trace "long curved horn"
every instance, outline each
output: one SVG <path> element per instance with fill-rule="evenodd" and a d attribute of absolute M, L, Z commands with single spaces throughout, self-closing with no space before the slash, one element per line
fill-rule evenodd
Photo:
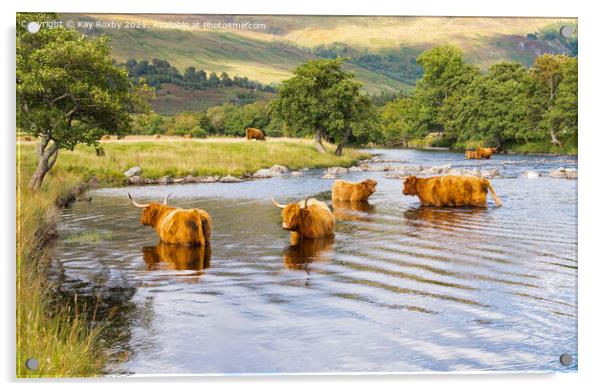
<path fill-rule="evenodd" d="M 173 193 L 169 193 L 171 194 L 168 194 L 165 198 L 163 202 L 164 205 L 167 205 L 167 202 L 169 198 Z"/>
<path fill-rule="evenodd" d="M 304 206 L 304 207 L 302 208 L 307 209 L 308 205 L 307 206 L 308 200 L 312 197 L 308 197 L 305 199 Z"/>
<path fill-rule="evenodd" d="M 272 197 L 272 201 L 275 206 L 279 208 L 283 209 L 287 206 L 285 205 L 280 204 L 273 198 Z"/>
<path fill-rule="evenodd" d="M 149 206 L 149 204 L 141 204 L 135 201 L 131 195 L 132 194 L 128 193 L 128 196 L 131 201 L 133 205 L 139 208 L 145 208 Z"/>

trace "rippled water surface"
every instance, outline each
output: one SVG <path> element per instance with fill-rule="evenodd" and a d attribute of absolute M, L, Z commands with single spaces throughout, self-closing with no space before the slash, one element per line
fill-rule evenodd
<path fill-rule="evenodd" d="M 114 332 L 124 360 L 111 369 L 118 373 L 260 373 L 466 371 L 568 371 L 577 369 L 576 290 L 577 264 L 577 181 L 564 179 L 520 177 L 526 169 L 545 173 L 557 167 L 576 167 L 576 160 L 564 157 L 495 155 L 491 161 L 465 161 L 461 154 L 404 150 L 378 150 L 382 158 L 405 164 L 499 167 L 502 177 L 490 180 L 505 206 L 496 209 L 490 197 L 488 210 L 421 208 L 416 197 L 402 196 L 402 181 L 385 177 L 386 172 L 361 172 L 341 176 L 349 181 L 372 177 L 379 181 L 377 192 L 370 199 L 370 206 L 334 205 L 337 224 L 334 240 L 308 241 L 297 247 L 288 247 L 288 232 L 281 230 L 280 212 L 269 202 L 272 195 L 282 202 L 297 201 L 310 195 L 329 201 L 332 180 L 320 179 L 323 170 L 309 171 L 300 177 L 286 177 L 232 184 L 198 184 L 93 190 L 91 202 L 78 202 L 63 212 L 60 228 L 61 238 L 53 250 L 52 278 L 60 283 L 62 292 L 76 292 L 80 298 L 99 297 L 103 306 L 116 309 Z M 139 224 L 139 211 L 128 202 L 128 190 L 142 201 L 159 199 L 172 192 L 172 205 L 205 208 L 213 217 L 212 247 L 205 250 L 159 245 L 155 231 Z M 557 360 L 566 351 L 575 358 L 571 367 L 563 368 Z"/>

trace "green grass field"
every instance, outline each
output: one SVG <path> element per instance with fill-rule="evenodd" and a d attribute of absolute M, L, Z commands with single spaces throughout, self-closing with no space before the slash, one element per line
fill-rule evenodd
<path fill-rule="evenodd" d="M 114 141 L 103 143 L 105 156 L 97 156 L 92 147 L 79 146 L 73 151 L 60 151 L 58 160 L 51 174 L 60 176 L 62 172 L 88 178 L 94 175 L 102 183 L 113 185 L 121 185 L 125 183 L 123 172 L 133 166 L 141 166 L 144 178 L 159 178 L 166 175 L 173 177 L 215 175 L 224 176 L 229 175 L 240 176 L 253 173 L 259 169 L 270 167 L 275 164 L 283 165 L 292 170 L 308 167 L 313 168 L 335 166 L 350 166 L 358 160 L 369 156 L 350 149 L 345 149 L 343 156 L 337 157 L 333 153 L 321 154 L 315 149 L 311 140 L 299 139 L 271 139 L 266 142 L 249 142 L 243 139 L 226 138 L 192 139 L 182 139 L 154 141 L 149 137 L 140 141 Z M 33 171 L 36 159 L 34 142 L 21 145 L 21 157 L 23 166 L 26 171 Z M 335 146 L 327 145 L 328 150 L 333 151 Z"/>

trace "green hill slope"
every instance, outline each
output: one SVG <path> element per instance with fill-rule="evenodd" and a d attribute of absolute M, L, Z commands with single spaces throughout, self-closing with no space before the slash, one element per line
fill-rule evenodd
<path fill-rule="evenodd" d="M 529 39 L 526 35 L 565 23 L 576 24 L 576 19 L 532 18 L 398 17 L 284 16 L 183 15 L 109 14 L 68 14 L 68 18 L 73 20 L 133 22 L 141 23 L 137 28 L 120 29 L 94 28 L 82 32 L 93 35 L 105 33 L 112 37 L 113 55 L 116 60 L 122 62 L 129 58 L 140 60 L 157 58 L 167 60 L 182 72 L 189 66 L 219 73 L 226 71 L 230 76 L 240 75 L 265 84 L 276 85 L 290 76 L 296 66 L 323 53 L 322 49 L 337 45 L 349 48 L 355 64 L 347 63 L 346 69 L 354 73 L 370 93 L 412 90 L 416 74 L 415 69 L 407 75 L 396 75 L 391 65 L 395 63 L 397 56 L 410 56 L 408 64 L 415 60 L 417 53 L 437 45 L 451 44 L 461 47 L 468 61 L 483 68 L 495 62 L 506 60 L 519 61 L 528 67 L 539 54 L 567 52 L 567 47 L 554 40 Z M 191 29 L 159 28 L 160 24 L 165 22 L 208 23 L 253 23 L 263 27 L 253 30 L 241 28 Z M 219 90 L 218 94 L 232 95 Z"/>

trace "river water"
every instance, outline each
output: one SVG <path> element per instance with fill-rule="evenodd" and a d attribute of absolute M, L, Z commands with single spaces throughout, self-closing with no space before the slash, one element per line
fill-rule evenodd
<path fill-rule="evenodd" d="M 370 177 L 379 181 L 377 191 L 370 199 L 370 206 L 336 205 L 336 237 L 332 240 L 311 241 L 297 247 L 288 247 L 288 232 L 281 229 L 280 211 L 271 204 L 272 195 L 280 202 L 294 202 L 310 195 L 329 201 L 332 181 L 320 178 L 324 170 L 310 170 L 302 176 L 266 179 L 233 184 L 196 184 L 100 189 L 90 192 L 91 202 L 78 202 L 63 211 L 49 276 L 66 296 L 77 294 L 79 303 L 97 303 L 101 312 L 112 313 L 110 333 L 121 359 L 109 368 L 113 373 L 160 374 L 475 371 L 574 371 L 577 367 L 577 181 L 544 176 L 530 179 L 520 175 L 528 169 L 546 174 L 552 168 L 578 166 L 575 158 L 543 156 L 495 155 L 490 161 L 466 161 L 460 153 L 405 150 L 370 150 L 395 164 L 450 165 L 457 167 L 499 168 L 502 177 L 490 180 L 505 206 L 497 208 L 489 197 L 489 209 L 421 208 L 417 198 L 402 195 L 402 180 L 385 178 L 386 172 L 360 172 L 340 176 L 351 181 Z M 127 191 L 141 201 L 160 200 L 170 192 L 173 206 L 205 208 L 213 218 L 212 247 L 206 250 L 161 246 L 153 229 L 139 224 L 139 211 L 128 202 Z M 575 358 L 569 367 L 561 366 L 557 357 L 566 352 Z"/>

